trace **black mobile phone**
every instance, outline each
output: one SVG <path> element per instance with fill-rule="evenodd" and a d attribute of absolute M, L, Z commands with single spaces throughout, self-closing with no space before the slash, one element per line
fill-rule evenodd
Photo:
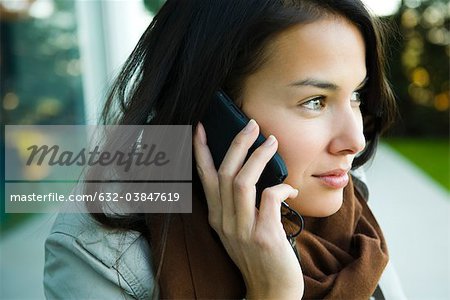
<path fill-rule="evenodd" d="M 215 93 L 214 98 L 208 108 L 208 110 L 202 121 L 206 132 L 207 139 L 207 143 L 212 155 L 216 169 L 218 170 L 230 146 L 232 141 L 235 137 L 246 125 L 250 120 L 234 103 L 225 93 L 221 90 Z M 267 164 L 260 177 L 256 185 L 256 205 L 258 208 L 261 200 L 261 195 L 264 188 L 276 185 L 282 183 L 288 175 L 287 168 L 280 154 L 276 153 Z M 267 139 L 260 133 L 254 144 L 250 147 L 247 155 L 245 161 L 249 158 L 252 153 Z"/>

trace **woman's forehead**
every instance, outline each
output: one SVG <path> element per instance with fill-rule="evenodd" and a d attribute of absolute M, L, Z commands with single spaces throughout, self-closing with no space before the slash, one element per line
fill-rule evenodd
<path fill-rule="evenodd" d="M 311 78 L 323 81 L 341 82 L 343 77 L 360 82 L 366 77 L 365 52 L 365 45 L 363 36 L 357 27 L 343 18 L 334 17 L 321 19 L 312 23 L 295 25 L 276 36 L 267 47 L 268 60 L 257 72 L 261 72 L 266 77 L 273 77 L 288 83 Z"/>

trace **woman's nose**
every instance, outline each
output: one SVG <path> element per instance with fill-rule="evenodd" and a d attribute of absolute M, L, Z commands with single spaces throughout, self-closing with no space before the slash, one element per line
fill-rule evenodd
<path fill-rule="evenodd" d="M 366 143 L 363 131 L 363 125 L 362 116 L 359 108 L 349 106 L 342 109 L 339 114 L 336 114 L 332 125 L 333 138 L 330 144 L 330 152 L 334 154 L 351 154 L 355 155 L 360 152 L 365 148 Z"/>

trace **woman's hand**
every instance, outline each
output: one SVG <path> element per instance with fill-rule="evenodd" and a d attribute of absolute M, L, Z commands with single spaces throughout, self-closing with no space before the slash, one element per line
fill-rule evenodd
<path fill-rule="evenodd" d="M 227 252 L 241 271 L 247 287 L 247 298 L 271 298 L 300 299 L 303 294 L 304 283 L 301 267 L 286 237 L 281 221 L 281 202 L 288 198 L 295 198 L 299 191 L 286 184 L 281 184 L 266 188 L 263 192 L 259 211 L 255 206 L 256 189 L 255 185 L 267 163 L 277 151 L 277 141 L 273 136 L 268 138 L 250 157 L 243 166 L 248 150 L 256 139 L 259 133 L 259 127 L 255 121 L 251 120 L 247 125 L 234 139 L 218 171 L 216 171 L 210 151 L 206 143 L 206 134 L 201 122 L 197 127 L 194 137 L 194 152 L 197 163 L 197 168 L 205 193 L 208 205 L 209 215 L 209 223 L 218 234 Z"/>

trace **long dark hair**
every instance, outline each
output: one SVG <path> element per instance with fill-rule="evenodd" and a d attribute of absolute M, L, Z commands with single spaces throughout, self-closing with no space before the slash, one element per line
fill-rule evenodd
<path fill-rule="evenodd" d="M 123 67 L 112 88 L 103 110 L 102 117 L 103 124 L 117 124 L 136 125 L 141 124 L 164 125 L 192 125 L 193 131 L 204 114 L 215 92 L 220 88 L 224 89 L 234 100 L 239 101 L 244 78 L 259 69 L 268 57 L 264 47 L 278 34 L 293 25 L 311 22 L 327 16 L 340 16 L 349 20 L 358 27 L 364 38 L 366 46 L 366 65 L 368 72 L 368 82 L 362 96 L 364 100 L 361 108 L 364 120 L 364 133 L 367 145 L 364 151 L 354 160 L 353 168 L 359 167 L 374 155 L 379 136 L 392 122 L 395 114 L 395 106 L 393 96 L 385 75 L 382 28 L 378 20 L 372 17 L 359 0 L 247 0 L 243 1 L 227 0 L 168 0 L 154 18 Z M 139 230 L 148 238 L 148 228 L 153 214 L 139 214 L 129 215 L 123 218 L 110 218 L 106 215 L 97 213 L 92 216 L 106 226 L 128 230 Z M 193 182 L 194 187 L 202 187 L 194 167 Z"/>

